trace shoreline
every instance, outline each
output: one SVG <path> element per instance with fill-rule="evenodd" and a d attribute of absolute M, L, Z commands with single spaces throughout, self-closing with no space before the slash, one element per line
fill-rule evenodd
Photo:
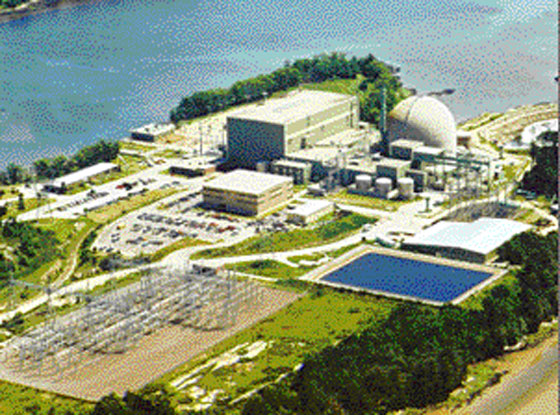
<path fill-rule="evenodd" d="M 4 9 L 0 12 L 0 24 L 8 23 L 9 22 L 19 20 L 23 18 L 50 11 L 67 9 L 73 7 L 99 0 L 55 0 L 55 2 L 49 2 L 46 0 L 38 0 L 34 2 L 29 1 L 18 6 L 16 8 Z"/>

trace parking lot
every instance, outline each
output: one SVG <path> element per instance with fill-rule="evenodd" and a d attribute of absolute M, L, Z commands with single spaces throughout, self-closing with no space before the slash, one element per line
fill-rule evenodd
<path fill-rule="evenodd" d="M 125 256 L 135 256 L 141 254 L 150 254 L 182 238 L 188 237 L 212 243 L 238 236 L 242 233 L 249 235 L 251 231 L 247 228 L 246 223 L 237 218 L 205 211 L 197 207 L 202 201 L 200 190 L 190 191 L 169 197 L 125 216 L 106 228 L 94 243 L 94 247 L 103 252 L 113 252 L 118 251 Z"/>
<path fill-rule="evenodd" d="M 32 211 L 26 212 L 18 217 L 19 220 L 26 220 L 49 216 L 69 219 L 76 218 L 88 212 L 96 209 L 116 202 L 121 199 L 133 196 L 157 189 L 164 189 L 172 187 L 180 187 L 188 184 L 189 180 L 182 177 L 174 177 L 159 173 L 169 167 L 164 165 L 142 171 L 133 175 L 94 187 L 89 190 L 74 195 L 66 196 L 68 195 L 54 196 L 56 201 Z"/>
<path fill-rule="evenodd" d="M 104 229 L 92 246 L 103 253 L 119 252 L 126 257 L 131 257 L 142 254 L 151 254 L 183 238 L 188 237 L 213 244 L 223 241 L 229 241 L 233 238 L 238 241 L 260 233 L 288 231 L 297 226 L 287 223 L 287 215 L 285 211 L 277 212 L 262 219 L 244 218 L 201 208 L 202 200 L 200 184 L 186 192 L 174 195 L 131 213 L 119 219 Z"/>

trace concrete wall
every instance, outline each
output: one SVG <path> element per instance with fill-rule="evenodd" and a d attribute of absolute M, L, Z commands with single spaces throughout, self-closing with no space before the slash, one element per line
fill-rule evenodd
<path fill-rule="evenodd" d="M 271 124 L 255 121 L 232 118 L 228 118 L 227 128 L 228 140 L 228 161 L 231 161 L 235 166 L 254 169 L 258 161 L 271 161 L 281 158 L 284 154 L 284 127 L 281 125 Z"/>

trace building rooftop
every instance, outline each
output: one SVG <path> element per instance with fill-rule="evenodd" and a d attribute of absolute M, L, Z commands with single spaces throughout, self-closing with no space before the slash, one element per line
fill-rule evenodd
<path fill-rule="evenodd" d="M 527 231 L 531 226 L 515 221 L 505 219 L 485 218 L 480 218 L 474 222 L 468 223 L 442 221 L 429 228 L 425 229 L 414 236 L 405 240 L 404 243 L 408 245 L 419 245 L 441 247 L 450 247 L 461 248 L 469 251 L 486 255 L 496 249 L 517 234 Z"/>
<path fill-rule="evenodd" d="M 389 145 L 392 147 L 398 147 L 411 149 L 415 149 L 419 147 L 423 146 L 423 143 L 416 140 L 400 139 L 394 141 Z"/>
<path fill-rule="evenodd" d="M 288 182 L 292 183 L 293 179 L 290 177 L 239 169 L 231 172 L 230 172 L 204 184 L 205 188 L 255 195 L 260 195 L 274 187 Z"/>
<path fill-rule="evenodd" d="M 309 116 L 322 111 L 333 105 L 355 98 L 354 96 L 320 91 L 303 90 L 301 91 L 295 91 L 282 98 L 272 98 L 262 103 L 256 104 L 233 113 L 228 118 L 242 119 L 265 122 L 275 124 L 286 124 Z"/>
<path fill-rule="evenodd" d="M 392 158 L 383 158 L 376 164 L 380 167 L 399 168 L 406 167 L 410 166 L 411 162 L 411 161 Z"/>
<path fill-rule="evenodd" d="M 273 165 L 275 165 L 292 168 L 304 169 L 309 165 L 308 163 L 289 160 L 284 159 L 280 159 L 280 160 L 275 161 L 274 160 Z"/>
<path fill-rule="evenodd" d="M 335 160 L 339 152 L 337 147 L 333 146 L 329 147 L 318 147 L 299 150 L 295 152 L 288 154 L 286 157 L 290 159 L 304 160 L 306 161 L 323 163 L 328 162 Z"/>
<path fill-rule="evenodd" d="M 63 184 L 67 186 L 87 179 L 97 175 L 111 170 L 118 167 L 115 163 L 103 162 L 77 171 L 64 176 L 59 177 L 52 181 L 52 185 L 60 188 Z"/>
<path fill-rule="evenodd" d="M 366 132 L 362 130 L 352 129 L 346 130 L 327 137 L 315 143 L 315 147 L 332 146 L 351 146 L 364 140 L 366 136 Z"/>
<path fill-rule="evenodd" d="M 441 155 L 444 151 L 444 149 L 434 147 L 426 146 L 420 146 L 414 149 L 415 154 L 431 155 L 434 156 Z"/>
<path fill-rule="evenodd" d="M 167 123 L 151 123 L 135 129 L 130 130 L 131 133 L 138 133 L 156 135 L 162 134 L 170 131 L 175 128 L 173 124 Z"/>
<path fill-rule="evenodd" d="M 292 214 L 306 217 L 333 205 L 333 203 L 329 201 L 325 200 L 310 200 L 305 203 L 297 206 L 289 213 Z"/>

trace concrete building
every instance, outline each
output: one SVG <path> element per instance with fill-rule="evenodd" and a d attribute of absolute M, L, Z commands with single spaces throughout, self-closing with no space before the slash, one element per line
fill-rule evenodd
<path fill-rule="evenodd" d="M 272 99 L 252 106 L 227 117 L 228 162 L 239 167 L 254 168 L 257 162 L 264 160 L 269 161 L 276 160 L 296 151 L 313 147 L 317 142 L 341 132 L 358 127 L 359 113 L 358 97 L 327 92 L 306 90 L 292 92 L 285 97 Z"/>
<path fill-rule="evenodd" d="M 390 144 L 390 157 L 403 160 L 412 160 L 414 151 L 418 148 L 423 146 L 423 143 L 415 140 L 400 139 L 395 141 Z"/>
<path fill-rule="evenodd" d="M 131 130 L 130 132 L 132 140 L 133 139 L 152 142 L 174 130 L 174 124 L 165 124 L 153 123 Z"/>
<path fill-rule="evenodd" d="M 120 170 L 120 166 L 116 164 L 107 162 L 102 162 L 55 179 L 50 183 L 45 184 L 43 187 L 45 191 L 60 194 L 65 193 L 68 187 L 74 184 L 82 182 L 99 175 L 113 171 L 117 171 Z"/>
<path fill-rule="evenodd" d="M 289 177 L 244 170 L 236 170 L 203 184 L 203 200 L 205 205 L 212 208 L 250 216 L 260 215 L 269 211 L 288 201 L 292 195 L 293 179 Z"/>
<path fill-rule="evenodd" d="M 411 166 L 411 162 L 410 161 L 395 159 L 385 158 L 378 162 L 376 167 L 377 177 L 386 177 L 391 179 L 394 185 L 396 185 L 397 180 L 405 176 L 406 172 Z"/>
<path fill-rule="evenodd" d="M 334 203 L 326 200 L 311 200 L 296 207 L 288 213 L 288 221 L 298 224 L 303 226 L 316 221 L 323 216 L 334 211 Z"/>
<path fill-rule="evenodd" d="M 290 176 L 293 178 L 294 184 L 306 184 L 310 181 L 312 166 L 310 163 L 299 162 L 282 159 L 272 162 L 271 167 L 271 173 L 286 176 Z"/>
<path fill-rule="evenodd" d="M 505 219 L 481 218 L 471 223 L 466 223 L 442 221 L 420 232 L 414 236 L 405 240 L 402 244 L 402 248 L 411 251 L 479 263 L 484 263 L 493 257 L 497 249 L 517 234 L 529 230 L 531 226 L 518 222 Z"/>
<path fill-rule="evenodd" d="M 169 169 L 171 174 L 176 174 L 183 175 L 189 177 L 195 177 L 204 176 L 216 172 L 216 163 L 212 163 L 208 161 L 204 160 L 183 160 L 181 161 L 177 161 L 172 164 Z"/>

